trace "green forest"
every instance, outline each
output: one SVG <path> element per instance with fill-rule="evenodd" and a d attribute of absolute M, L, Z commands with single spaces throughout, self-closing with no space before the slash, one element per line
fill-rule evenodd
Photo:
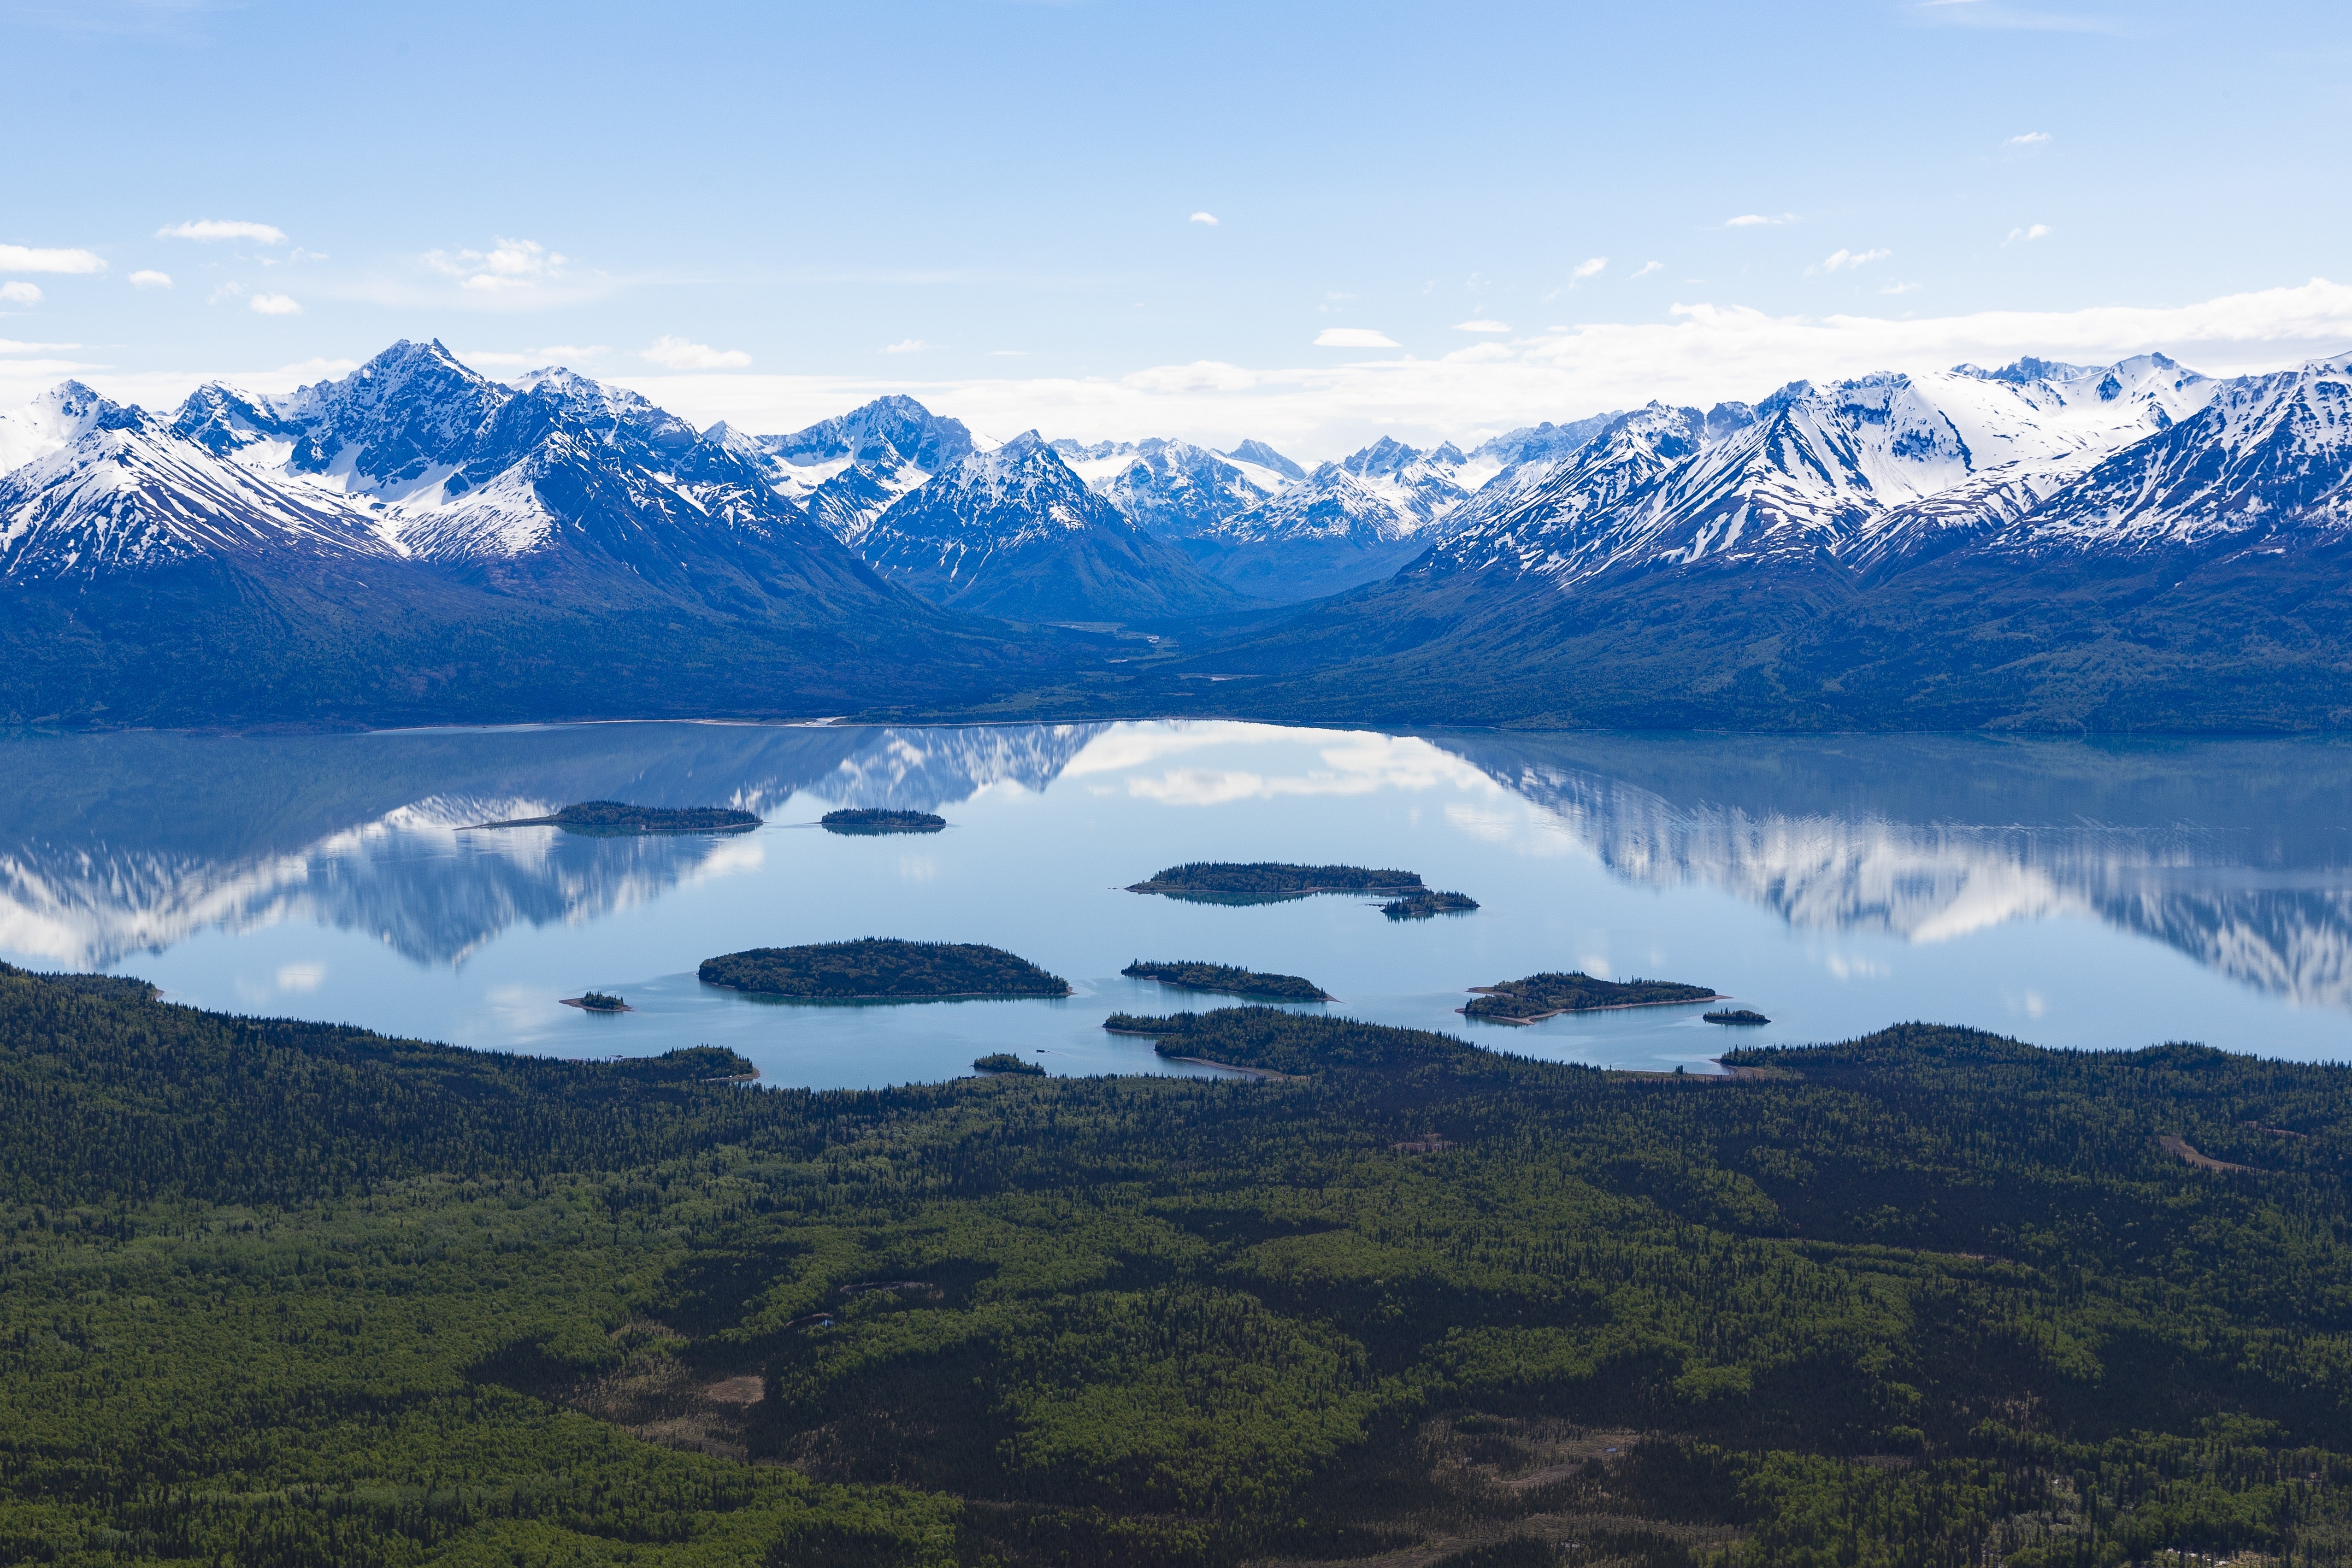
<path fill-rule="evenodd" d="M 1600 980 L 1580 972 L 1549 972 L 1473 990 L 1476 993 L 1462 1011 L 1467 1017 L 1511 1023 L 1531 1023 L 1563 1013 L 1624 1007 L 1701 1003 L 1721 999 L 1711 986 L 1642 979 L 1622 982 Z"/>
<path fill-rule="evenodd" d="M 968 996 L 1067 996 L 1069 983 L 1007 952 L 987 945 L 866 938 L 848 942 L 748 950 L 703 961 L 698 971 L 701 982 L 744 992 L 795 999 L 824 1001 L 938 999 Z"/>
<path fill-rule="evenodd" d="M 1270 1000 L 1308 1003 L 1332 1000 L 1320 987 L 1300 976 L 1257 972 L 1240 967 L 1200 962 L 1137 961 L 1119 971 L 1124 976 L 1152 979 L 1161 984 L 1176 988 Z"/>
<path fill-rule="evenodd" d="M 712 1048 L 596 1065 L 470 1052 L 321 1025 L 226 1016 L 164 1004 L 141 982 L 0 973 L 0 1561 L 87 1564 L 752 1564 L 785 1568 L 1340 1563 L 1398 1552 L 1448 1568 L 1554 1563 L 2116 1566 L 2181 1552 L 2301 1564 L 2352 1555 L 2352 1071 L 2166 1045 L 2132 1052 L 2052 1053 L 1972 1031 L 1908 1024 L 1837 1046 L 1734 1051 L 1737 1078 L 1621 1076 L 1479 1049 L 1450 1037 L 1265 1008 L 1222 1009 L 1183 1025 L 1201 1055 L 1263 1063 L 1284 1079 L 985 1077 L 869 1093 L 743 1088 L 744 1061 Z"/>

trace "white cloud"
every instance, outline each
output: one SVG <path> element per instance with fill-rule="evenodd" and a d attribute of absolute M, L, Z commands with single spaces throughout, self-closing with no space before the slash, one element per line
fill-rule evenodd
<path fill-rule="evenodd" d="M 1605 257 L 1593 257 L 1579 264 L 1572 269 L 1571 276 L 1578 280 L 1596 276 L 1605 268 L 1609 258 Z"/>
<path fill-rule="evenodd" d="M 128 280 L 133 287 L 141 289 L 169 289 L 173 287 L 173 279 L 167 273 L 152 269 L 141 269 L 131 273 Z"/>
<path fill-rule="evenodd" d="M 253 296 L 248 302 L 248 307 L 253 312 L 274 316 L 286 316 L 300 314 L 302 309 L 299 302 L 287 295 L 275 293 L 265 293 Z"/>
<path fill-rule="evenodd" d="M 1880 289 L 1878 292 L 1883 295 L 1894 296 L 1916 291 L 1923 286 L 1917 283 L 1906 281 L 1890 284 Z"/>
<path fill-rule="evenodd" d="M 74 248 L 44 248 L 0 244 L 0 272 L 34 272 L 72 274 L 92 274 L 105 270 L 107 264 L 103 258 L 89 250 Z"/>
<path fill-rule="evenodd" d="M 1817 272 L 1834 273 L 1841 270 L 1855 268 L 1891 257 L 1891 249 L 1878 248 L 1855 253 L 1842 247 L 1819 263 L 1806 268 L 1808 275 Z"/>
<path fill-rule="evenodd" d="M 2002 144 L 2006 148 L 2027 150 L 2037 149 L 2050 143 L 2053 139 L 2049 132 L 2036 131 L 2011 137 L 2005 140 Z"/>
<path fill-rule="evenodd" d="M 534 370 L 551 365 L 591 359 L 610 353 L 608 345 L 566 345 L 557 344 L 521 352 L 480 350 L 462 350 L 457 357 L 471 365 Z"/>
<path fill-rule="evenodd" d="M 884 346 L 880 352 L 891 354 L 900 354 L 925 352 L 937 346 L 919 338 L 908 338 Z"/>
<path fill-rule="evenodd" d="M 1197 211 L 1190 215 L 1188 221 L 1193 223 L 1213 227 L 1219 226 L 1219 219 L 1213 215 L 1205 211 Z"/>
<path fill-rule="evenodd" d="M 2035 241 L 2053 232 L 2049 226 L 2037 223 L 2025 227 L 2013 228 L 2003 242 L 2004 246 L 2011 243 Z"/>
<path fill-rule="evenodd" d="M 1753 214 L 1741 215 L 1726 220 L 1724 227 L 1731 228 L 1784 225 L 1795 221 L 1795 214 L 1784 214 L 1774 216 Z"/>
<path fill-rule="evenodd" d="M 462 289 L 489 294 L 531 290 L 549 281 L 562 278 L 569 258 L 530 240 L 499 237 L 489 250 L 430 251 L 424 256 L 425 264 L 434 270 L 459 279 Z"/>
<path fill-rule="evenodd" d="M 276 226 L 255 222 L 207 219 L 185 222 L 159 228 L 155 237 L 179 238 L 202 242 L 212 242 L 229 239 L 248 239 L 265 245 L 282 245 L 288 237 Z"/>
<path fill-rule="evenodd" d="M 1322 330 L 1313 341 L 1313 346 L 1340 348 L 1401 348 L 1401 344 L 1378 331 L 1370 329 L 1332 327 Z"/>
<path fill-rule="evenodd" d="M 307 993 L 316 991 L 326 976 L 326 966 L 316 962 L 284 965 L 277 972 L 276 980 L 278 991 L 292 993 Z"/>
<path fill-rule="evenodd" d="M 0 339 L 0 354 L 15 354 L 79 350 L 82 345 L 72 342 L 34 342 Z"/>
<path fill-rule="evenodd" d="M 639 357 L 674 371 L 692 371 L 742 368 L 751 364 L 751 356 L 741 351 L 721 351 L 676 336 L 665 335 L 639 353 Z"/>
<path fill-rule="evenodd" d="M 40 302 L 44 292 L 37 286 L 27 282 L 13 280 L 0 284 L 0 303 L 29 306 Z"/>
<path fill-rule="evenodd" d="M 1646 263 L 1640 268 L 1629 276 L 1633 279 L 1637 279 L 1663 270 L 1663 263 L 1654 260 Z"/>
<path fill-rule="evenodd" d="M 1508 324 L 1496 320 L 1478 319 L 1455 323 L 1454 330 L 1479 333 L 1506 333 L 1512 331 Z"/>

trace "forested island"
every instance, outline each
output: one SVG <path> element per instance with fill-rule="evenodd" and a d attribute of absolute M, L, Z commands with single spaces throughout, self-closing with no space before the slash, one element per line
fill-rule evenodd
<path fill-rule="evenodd" d="M 571 804 L 551 816 L 477 824 L 463 832 L 551 825 L 571 833 L 599 837 L 745 832 L 761 826 L 763 820 L 751 812 L 716 806 L 680 808 L 649 807 L 608 801 Z"/>
<path fill-rule="evenodd" d="M 562 1004 L 593 1013 L 619 1013 L 632 1011 L 622 996 L 591 990 L 580 997 L 562 999 Z"/>
<path fill-rule="evenodd" d="M 1152 979 L 1164 985 L 1183 989 L 1260 999 L 1296 1002 L 1326 1002 L 1333 999 L 1318 986 L 1299 976 L 1262 973 L 1237 967 L 1206 963 L 1137 961 L 1119 972 L 1127 977 Z"/>
<path fill-rule="evenodd" d="M 1560 973 L 1549 972 L 1491 986 L 1473 987 L 1474 997 L 1461 1011 L 1470 1018 L 1510 1024 L 1532 1024 L 1565 1013 L 1712 1002 L 1725 999 L 1711 987 L 1650 980 L 1613 982 L 1596 979 L 1580 972 Z"/>
<path fill-rule="evenodd" d="M 1771 1021 L 1769 1017 L 1752 1009 L 1742 1008 L 1711 1011 L 1702 1015 L 1704 1021 L 1719 1025 L 1737 1026 L 1757 1026 L 1769 1025 Z"/>
<path fill-rule="evenodd" d="M 1412 872 L 1338 865 L 1313 866 L 1265 862 L 1250 863 L 1192 862 L 1162 869 L 1145 881 L 1130 885 L 1127 890 L 1203 902 L 1252 903 L 1278 901 L 1321 894 L 1405 895 L 1422 889 L 1422 878 Z"/>
<path fill-rule="evenodd" d="M 1071 994 L 1068 983 L 1007 952 L 987 945 L 867 938 L 849 942 L 749 950 L 706 960 L 698 972 L 703 983 L 758 994 L 814 1001 L 920 1000 L 992 997 L 1062 997 Z"/>
<path fill-rule="evenodd" d="M 1456 914 L 1473 911 L 1480 907 L 1475 900 L 1458 892 L 1420 890 L 1382 905 L 1381 913 L 1392 920 L 1409 920 L 1430 919 L 1441 914 Z"/>
<path fill-rule="evenodd" d="M 1906 1025 L 1838 1046 L 1728 1051 L 1736 1080 L 1629 1077 L 1483 1051 L 1452 1037 L 1266 1008 L 1143 1022 L 1186 1053 L 1287 1076 L 1262 1080 L 1003 1076 L 863 1093 L 741 1089 L 742 1058 L 708 1048 L 600 1065 L 456 1049 L 332 1026 L 230 1016 L 165 1004 L 137 980 L 0 972 L 0 1554 L 16 1563 L 313 1566 L 544 1563 L 806 1568 L 1417 1563 L 1433 1568 L 2109 1565 L 2174 1559 L 2335 1563 L 2352 1552 L 2352 1399 L 2342 1301 L 2352 1298 L 2352 1069 L 2174 1047 L 2050 1052 L 1975 1031 Z"/>
<path fill-rule="evenodd" d="M 830 811 L 819 818 L 821 826 L 833 833 L 855 836 L 932 833 L 943 830 L 947 824 L 943 816 L 918 811 L 873 808 L 851 808 Z"/>
<path fill-rule="evenodd" d="M 1003 1074 L 1045 1076 L 1046 1070 L 1044 1066 L 1009 1052 L 998 1052 L 981 1056 L 972 1064 L 975 1070 L 984 1074 Z"/>

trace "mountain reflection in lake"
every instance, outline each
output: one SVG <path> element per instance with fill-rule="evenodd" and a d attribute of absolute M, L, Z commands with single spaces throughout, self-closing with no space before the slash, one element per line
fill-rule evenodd
<path fill-rule="evenodd" d="M 1461 1031 L 1511 1050 L 1622 1066 L 1699 1066 L 1730 1041 L 1685 1008 L 1560 1020 L 1517 1031 L 1455 1017 L 1464 987 L 1552 967 L 1711 983 L 1775 1019 L 1739 1040 L 1832 1038 L 1912 1016 L 1984 1026 L 2050 1044 L 2129 1047 L 2176 1037 L 2289 1056 L 2337 1056 L 2352 1018 L 2352 748 L 2322 742 L 2068 742 L 1950 736 L 1862 738 L 1370 733 L 1206 722 L 915 728 L 602 725 L 308 737 L 16 736 L 0 746 L 0 954 L 29 967 L 106 968 L 152 977 L 177 998 L 232 1010 L 336 1018 L 466 1044 L 579 1055 L 711 1042 L 745 1051 L 774 1083 L 866 1084 L 951 1075 L 983 1050 L 1016 1048 L 1059 1071 L 1156 1070 L 1149 1046 L 1100 1034 L 1108 1011 L 1217 1005 L 1117 975 L 1133 957 L 1208 959 L 1309 975 L 1360 1017 Z M 824 1009 L 758 1005 L 694 981 L 698 960 L 734 948 L 875 934 L 997 942 L 1072 980 L 1070 1001 Z M 1339 860 L 1404 867 L 1482 901 L 1476 916 L 1399 925 L 1350 899 L 1238 910 L 1188 906 L 1118 890 L 1164 865 L 1192 858 Z M 590 798 L 752 809 L 769 825 L 743 837 L 591 838 L 546 828 L 457 831 Z M 807 826 L 842 805 L 943 811 L 954 826 L 925 838 L 840 839 Z M 553 1004 L 588 985 L 627 993 L 637 1013 L 600 1019 Z"/>

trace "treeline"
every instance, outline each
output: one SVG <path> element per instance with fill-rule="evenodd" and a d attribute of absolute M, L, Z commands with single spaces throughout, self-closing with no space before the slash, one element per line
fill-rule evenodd
<path fill-rule="evenodd" d="M 1737 1052 L 1741 1080 L 1637 1078 L 1502 1057 L 1443 1036 L 1259 1007 L 1138 1020 L 1178 1053 L 1296 1075 L 1263 1082 L 996 1076 L 867 1094 L 746 1089 L 725 1052 L 606 1067 L 485 1056 L 313 1025 L 234 1019 L 164 1005 L 135 983 L 48 980 L 0 973 L 0 1560 L 60 1562 L 1230 1564 L 1273 1555 L 1338 1562 L 1418 1545 L 1456 1563 L 2125 1564 L 2173 1550 L 2336 1563 L 2352 1553 L 2351 1070 L 2168 1047 L 2134 1053 L 2047 1053 L 1974 1032 L 1911 1025 L 1835 1047 Z M 2246 1170 L 2191 1166 L 2183 1147 Z"/>

